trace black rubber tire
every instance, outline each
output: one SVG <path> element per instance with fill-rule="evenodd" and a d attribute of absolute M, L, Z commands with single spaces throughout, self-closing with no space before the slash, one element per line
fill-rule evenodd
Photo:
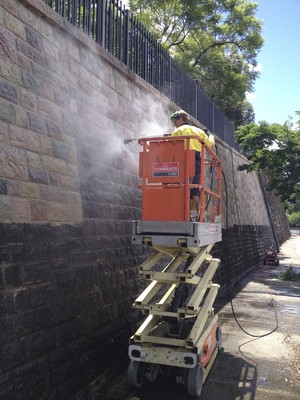
<path fill-rule="evenodd" d="M 198 365 L 192 369 L 189 369 L 187 380 L 187 389 L 188 393 L 190 396 L 199 398 L 201 395 L 203 384 L 203 375 L 202 366 Z"/>
<path fill-rule="evenodd" d="M 216 337 L 218 344 L 218 350 L 221 351 L 222 347 L 222 332 L 220 327 L 217 327 L 216 333 Z"/>
<path fill-rule="evenodd" d="M 144 381 L 143 372 L 143 367 L 140 362 L 131 360 L 128 367 L 128 371 L 127 375 L 128 379 L 128 383 L 130 386 L 137 387 L 141 387 Z"/>

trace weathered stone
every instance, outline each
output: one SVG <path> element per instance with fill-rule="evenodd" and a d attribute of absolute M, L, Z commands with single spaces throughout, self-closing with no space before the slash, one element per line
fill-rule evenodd
<path fill-rule="evenodd" d="M 46 134 L 46 127 L 45 118 L 37 114 L 30 112 L 28 112 L 28 116 L 29 128 L 34 131 L 39 133 Z"/>
<path fill-rule="evenodd" d="M 28 90 L 21 88 L 20 89 L 20 105 L 26 109 L 31 110 L 36 112 L 37 110 L 37 99 L 36 95 Z"/>
<path fill-rule="evenodd" d="M 0 79 L 0 96 L 10 101 L 17 104 L 18 102 L 18 94 L 17 89 L 15 85 L 9 82 L 2 79 Z"/>
<path fill-rule="evenodd" d="M 41 158 L 43 165 L 44 169 L 48 170 L 49 171 L 56 172 L 64 174 L 66 174 L 68 169 L 66 162 L 63 160 L 59 159 L 46 155 L 42 155 Z"/>
<path fill-rule="evenodd" d="M 53 154 L 54 156 L 62 159 L 67 161 L 71 161 L 72 159 L 72 154 L 70 146 L 62 142 L 56 141 L 57 140 L 52 140 L 52 148 Z"/>
<path fill-rule="evenodd" d="M 14 212 L 15 220 L 19 222 L 22 221 L 30 221 L 30 214 L 29 203 L 28 199 L 14 198 L 13 201 L 13 210 Z"/>
<path fill-rule="evenodd" d="M 6 121 L 10 123 L 14 123 L 15 121 L 16 110 L 14 106 L 3 99 L 0 99 L 0 119 L 4 121 Z"/>
<path fill-rule="evenodd" d="M 0 195 L 7 195 L 7 181 L 2 179 L 0 179 Z"/>
<path fill-rule="evenodd" d="M 19 86 L 21 82 L 21 72 L 19 68 L 14 64 L 7 60 L 3 59 L 2 58 L 0 65 L 0 76 L 6 79 L 6 80 Z"/>
<path fill-rule="evenodd" d="M 31 217 L 32 221 L 41 222 L 49 221 L 48 220 L 47 207 L 47 203 L 44 201 L 30 201 L 30 207 Z"/>
<path fill-rule="evenodd" d="M 0 143 L 8 143 L 9 137 L 8 128 L 8 124 L 5 122 L 0 120 Z"/>
<path fill-rule="evenodd" d="M 0 54 L 4 59 L 8 59 L 15 63 L 17 58 L 16 55 L 16 51 L 15 40 L 13 36 L 7 31 L 1 27 L 0 28 Z"/>
<path fill-rule="evenodd" d="M 40 188 L 40 198 L 43 200 L 52 201 L 62 203 L 66 203 L 68 199 L 67 194 L 62 188 L 60 188 L 52 186 L 45 185 L 41 185 Z"/>
<path fill-rule="evenodd" d="M 42 91 L 40 79 L 39 79 L 33 75 L 33 74 L 26 71 L 22 71 L 22 81 L 24 88 L 33 93 L 37 95 L 41 95 Z"/>
<path fill-rule="evenodd" d="M 141 218 L 141 192 L 138 188 L 138 148 L 123 148 L 122 139 L 141 135 L 139 122 L 148 111 L 142 100 L 154 90 L 144 82 L 138 80 L 89 38 L 62 18 L 42 0 L 2 0 L 0 7 L 0 41 L 2 96 L 0 100 L 0 322 L 0 340 L 3 347 L 5 365 L 0 360 L 0 400 L 91 400 L 99 386 L 104 385 L 107 379 L 127 356 L 128 339 L 139 318 L 130 305 L 145 285 L 136 268 L 145 260 L 149 251 L 145 246 L 131 246 L 131 220 Z M 228 197 L 224 208 L 223 241 L 214 247 L 213 254 L 222 258 L 222 265 L 217 275 L 224 291 L 228 289 L 228 276 L 233 282 L 260 263 L 264 244 L 269 240 L 269 224 L 257 176 L 236 172 L 239 164 L 245 162 L 244 157 L 220 142 L 219 152 L 228 186 Z M 281 241 L 287 239 L 287 229 L 276 199 L 270 198 L 272 209 L 277 214 Z M 161 104 L 162 96 L 152 98 Z"/>
<path fill-rule="evenodd" d="M 10 131 L 10 135 L 12 144 L 19 147 L 38 152 L 40 151 L 40 144 L 39 135 L 36 133 L 30 130 L 21 128 L 16 126 L 11 126 Z"/>
<path fill-rule="evenodd" d="M 62 138 L 63 132 L 61 127 L 54 122 L 48 119 L 46 120 L 46 124 L 48 135 L 54 138 L 58 138 L 58 139 Z"/>
<path fill-rule="evenodd" d="M 48 394 L 51 386 L 51 376 L 50 367 L 47 359 L 43 358 L 31 362 L 17 368 L 15 372 L 15 400 L 21 400 L 26 398 L 31 399 L 37 398 L 41 399 Z"/>
<path fill-rule="evenodd" d="M 26 40 L 29 45 L 43 52 L 44 48 L 43 43 L 43 39 L 40 35 L 35 32 L 30 28 L 27 26 L 25 26 Z"/>
<path fill-rule="evenodd" d="M 11 196 L 18 196 L 26 198 L 26 199 L 31 198 L 39 198 L 39 187 L 36 183 L 17 181 L 13 180 L 9 180 L 8 183 L 8 194 Z"/>
<path fill-rule="evenodd" d="M 16 39 L 16 47 L 18 51 L 28 58 L 37 63 L 44 66 L 45 64 L 45 58 L 43 54 L 26 43 L 18 39 Z"/>
<path fill-rule="evenodd" d="M 29 180 L 32 182 L 45 184 L 49 184 L 49 180 L 48 173 L 45 171 L 37 168 L 31 167 L 30 168 L 29 166 L 28 171 Z"/>
<path fill-rule="evenodd" d="M 39 64 L 36 63 L 32 64 L 32 73 L 37 77 L 41 79 L 41 81 L 44 81 L 54 86 L 57 86 L 57 77 L 52 72 L 42 64 L 41 63 Z"/>
<path fill-rule="evenodd" d="M 68 205 L 57 203 L 49 203 L 47 208 L 47 212 L 49 220 L 49 221 L 58 222 L 72 222 L 73 220 L 72 216 L 71 215 L 70 209 Z"/>
<path fill-rule="evenodd" d="M 1 357 L 3 365 L 4 371 L 6 372 L 23 364 L 24 364 L 25 360 L 25 352 L 24 345 L 22 340 L 19 340 L 1 347 Z"/>
<path fill-rule="evenodd" d="M 24 153 L 21 149 L 7 147 L 2 145 L 0 148 L 0 166 L 1 174 L 3 177 L 23 179 L 27 180 L 27 173 L 26 162 L 24 157 Z"/>
<path fill-rule="evenodd" d="M 39 98 L 38 101 L 38 109 L 40 114 L 48 118 L 56 123 L 60 123 L 62 122 L 61 109 L 55 104 L 45 99 Z"/>

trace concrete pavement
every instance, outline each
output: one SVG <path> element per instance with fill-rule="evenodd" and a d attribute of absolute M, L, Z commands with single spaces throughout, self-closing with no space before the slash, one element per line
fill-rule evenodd
<path fill-rule="evenodd" d="M 300 281 L 292 282 L 280 281 L 277 276 L 291 266 L 296 273 L 300 273 L 300 237 L 294 236 L 282 246 L 279 256 L 280 266 L 263 266 L 242 280 L 233 297 L 231 306 L 230 302 L 224 305 L 219 311 L 220 323 L 222 328 L 224 352 L 219 355 L 209 378 L 204 387 L 202 399 L 219 400 L 241 399 L 246 400 L 263 400 L 267 399 L 278 400 L 300 399 Z M 237 320 L 233 319 L 232 306 Z"/>
<path fill-rule="evenodd" d="M 295 272 L 300 273 L 300 236 L 292 236 L 281 248 L 279 256 L 280 266 L 262 266 L 243 279 L 232 295 L 232 302 L 228 299 L 219 300 L 214 306 L 219 315 L 219 323 L 223 334 L 222 351 L 218 356 L 203 388 L 200 400 L 300 400 L 300 281 L 292 282 L 281 281 L 278 277 L 281 272 L 292 266 Z M 105 393 L 99 394 L 98 400 L 190 400 L 185 387 L 176 385 L 172 378 L 159 378 L 153 383 L 145 383 L 141 389 L 128 388 L 126 370 L 123 375 L 118 377 L 115 382 L 111 382 Z"/>

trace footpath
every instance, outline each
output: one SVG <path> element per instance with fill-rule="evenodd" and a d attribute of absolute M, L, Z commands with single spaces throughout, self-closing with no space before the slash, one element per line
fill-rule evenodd
<path fill-rule="evenodd" d="M 300 274 L 300 236 L 292 236 L 280 249 L 279 258 L 280 262 L 278 266 L 270 265 L 266 266 L 262 265 L 241 281 L 232 294 L 232 299 L 227 299 L 215 304 L 215 309 L 219 316 L 219 325 L 222 330 L 222 349 L 217 358 L 202 390 L 200 400 L 300 400 L 300 281 L 284 281 L 279 278 L 280 274 L 290 268 L 295 273 Z M 159 379 L 153 383 L 146 383 L 139 389 L 128 388 L 126 370 L 123 375 L 109 385 L 106 392 L 96 396 L 96 400 L 191 400 L 183 386 L 179 386 L 171 379 L 165 378 Z"/>
<path fill-rule="evenodd" d="M 204 386 L 201 400 L 264 400 L 268 399 L 277 400 L 300 400 L 300 281 L 283 281 L 278 277 L 289 268 L 296 274 L 300 274 L 300 236 L 292 236 L 281 248 L 279 255 L 279 266 L 262 266 L 241 281 L 233 296 L 232 300 L 219 310 L 219 314 L 223 335 L 223 345 L 224 351 L 220 353 L 208 380 Z"/>

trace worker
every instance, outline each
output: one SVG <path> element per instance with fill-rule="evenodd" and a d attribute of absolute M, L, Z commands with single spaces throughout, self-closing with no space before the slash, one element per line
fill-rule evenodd
<path fill-rule="evenodd" d="M 171 134 L 171 136 L 197 136 L 203 139 L 204 143 L 210 148 L 214 147 L 215 140 L 213 135 L 207 135 L 203 130 L 199 128 L 194 126 L 189 122 L 187 113 L 183 110 L 179 110 L 171 114 L 170 118 L 173 123 L 175 127 L 174 131 Z M 200 184 L 200 176 L 201 154 L 201 148 L 202 146 L 198 139 L 190 139 L 190 149 L 195 150 L 195 176 L 191 178 L 191 184 Z M 191 188 L 191 196 L 192 200 L 191 207 L 191 214 L 193 220 L 195 217 L 192 213 L 196 210 L 196 220 L 199 216 L 200 193 L 198 188 Z"/>

